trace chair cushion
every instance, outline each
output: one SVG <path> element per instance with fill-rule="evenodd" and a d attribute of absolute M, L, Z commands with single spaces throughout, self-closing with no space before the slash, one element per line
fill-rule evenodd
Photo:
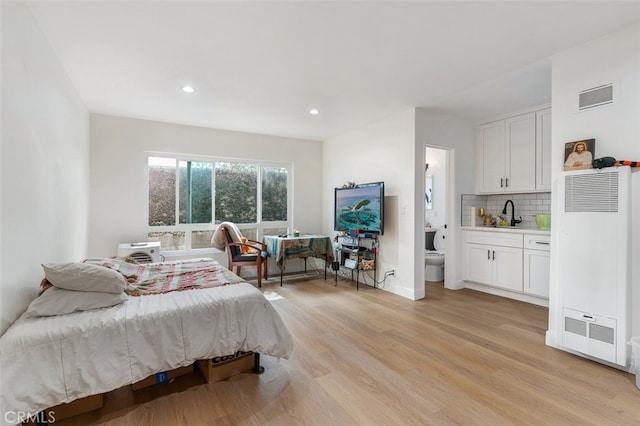
<path fill-rule="evenodd" d="M 249 262 L 254 261 L 254 263 L 257 259 L 257 254 L 240 254 L 232 256 L 232 260 L 234 262 Z M 261 251 L 260 255 L 264 261 L 269 255 L 267 251 Z"/>

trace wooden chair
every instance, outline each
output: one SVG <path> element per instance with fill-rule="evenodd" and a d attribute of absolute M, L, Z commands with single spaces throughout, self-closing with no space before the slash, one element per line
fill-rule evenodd
<path fill-rule="evenodd" d="M 255 266 L 257 269 L 257 275 L 258 287 L 261 287 L 262 271 L 263 269 L 264 279 L 268 280 L 268 261 L 267 263 L 268 254 L 266 246 L 264 243 L 254 240 L 247 239 L 246 242 L 234 242 L 228 229 L 224 226 L 225 249 L 228 256 L 228 269 L 232 271 L 234 266 L 237 268 L 236 275 L 240 276 L 242 266 Z M 243 253 L 243 248 L 248 249 L 248 253 Z"/>

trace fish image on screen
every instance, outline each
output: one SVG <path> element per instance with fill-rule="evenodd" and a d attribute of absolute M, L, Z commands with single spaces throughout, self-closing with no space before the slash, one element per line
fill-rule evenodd
<path fill-rule="evenodd" d="M 370 232 L 382 235 L 384 228 L 384 182 L 377 182 L 375 183 L 361 184 L 354 187 L 346 188 L 335 188 L 335 205 L 334 230 L 346 232 L 350 230 L 358 230 L 362 232 Z"/>

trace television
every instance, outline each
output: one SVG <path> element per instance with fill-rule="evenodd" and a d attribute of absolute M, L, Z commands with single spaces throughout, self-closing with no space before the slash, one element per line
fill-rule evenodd
<path fill-rule="evenodd" d="M 384 182 L 376 182 L 372 183 L 360 184 L 353 187 L 349 187 L 335 188 L 334 230 L 345 232 L 356 230 L 363 232 L 374 233 L 382 235 L 384 230 Z"/>

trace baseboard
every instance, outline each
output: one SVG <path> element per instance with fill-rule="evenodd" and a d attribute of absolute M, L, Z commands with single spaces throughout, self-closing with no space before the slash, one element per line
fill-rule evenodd
<path fill-rule="evenodd" d="M 466 282 L 466 288 L 491 294 L 495 295 L 541 306 L 549 308 L 549 303 L 548 299 L 544 299 L 534 296 L 522 293 L 514 292 L 484 285 L 471 282 Z"/>

